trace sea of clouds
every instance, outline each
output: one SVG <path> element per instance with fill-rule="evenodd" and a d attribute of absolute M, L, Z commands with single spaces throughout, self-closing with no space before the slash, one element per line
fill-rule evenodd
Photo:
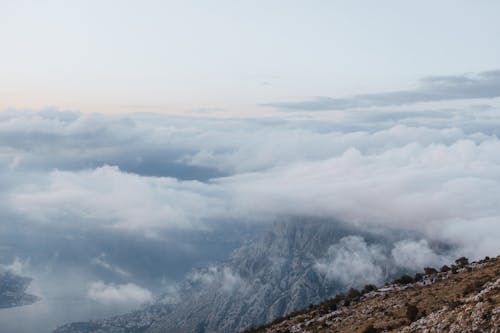
<path fill-rule="evenodd" d="M 81 286 L 78 296 L 104 306 L 123 302 L 129 309 L 153 298 L 140 271 L 148 259 L 152 268 L 160 253 L 173 253 L 168 262 L 155 263 L 174 270 L 180 252 L 193 258 L 178 277 L 203 260 L 196 256 L 205 251 L 176 235 L 203 235 L 230 227 L 235 229 L 262 225 L 288 217 L 332 218 L 363 230 L 399 229 L 417 236 L 395 243 L 389 255 L 354 234 L 333 245 L 317 263 L 317 270 L 341 282 L 372 275 L 383 281 L 380 262 L 390 259 L 401 267 L 439 265 L 456 254 L 476 258 L 500 254 L 500 119 L 497 106 L 471 104 L 460 108 L 338 111 L 331 114 L 310 114 L 252 119 L 231 119 L 172 116 L 140 113 L 123 115 L 89 114 L 51 109 L 37 111 L 9 110 L 0 113 L 0 196 L 1 261 L 5 265 L 21 260 L 25 264 L 25 273 L 41 277 L 66 270 L 54 265 L 65 265 Z M 76 273 L 82 262 L 104 274 Z M 444 258 L 428 244 L 447 244 L 449 250 Z M 222 258 L 232 245 L 208 256 L 212 259 Z M 346 268 L 342 273 L 331 269 L 340 265 Z M 121 251 L 128 254 L 126 258 L 116 257 Z M 42 299 L 46 292 L 38 285 Z"/>
<path fill-rule="evenodd" d="M 279 216 L 300 216 L 331 217 L 352 223 L 382 225 L 420 231 L 429 237 L 452 242 L 469 255 L 478 256 L 495 253 L 499 234 L 500 160 L 500 143 L 492 123 L 499 123 L 495 110 L 460 112 L 446 111 L 453 122 L 440 124 L 418 116 L 418 112 L 397 121 L 388 116 L 377 121 L 370 120 L 371 128 L 360 129 L 361 121 L 345 119 L 341 121 L 282 119 L 245 120 L 185 118 L 168 116 L 136 114 L 115 116 L 46 110 L 39 112 L 4 111 L 0 117 L 0 154 L 2 211 L 12 219 L 3 225 L 21 223 L 45 225 L 56 228 L 131 231 L 154 237 L 155 233 L 171 229 L 199 230 L 209 228 L 218 220 L 267 222 Z"/>

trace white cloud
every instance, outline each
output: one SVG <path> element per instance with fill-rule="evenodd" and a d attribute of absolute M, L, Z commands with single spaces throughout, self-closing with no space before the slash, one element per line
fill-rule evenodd
<path fill-rule="evenodd" d="M 106 255 L 103 253 L 98 256 L 92 259 L 91 262 L 93 264 L 101 267 L 106 269 L 107 270 L 115 273 L 122 276 L 126 277 L 130 277 L 131 275 L 129 272 L 123 269 L 116 265 L 110 264 L 106 259 Z"/>
<path fill-rule="evenodd" d="M 231 292 L 237 288 L 245 285 L 243 280 L 240 275 L 234 272 L 228 267 L 211 266 L 207 268 L 208 269 L 193 272 L 189 278 L 192 283 L 199 283 L 203 284 L 207 288 L 217 288 L 225 292 Z"/>
<path fill-rule="evenodd" d="M 161 227 L 192 228 L 198 224 L 201 213 L 209 214 L 212 205 L 219 206 L 217 196 L 211 196 L 211 190 L 197 181 L 181 182 L 173 178 L 142 177 L 134 174 L 121 172 L 117 167 L 104 166 L 96 169 L 76 172 L 62 171 L 54 171 L 49 174 L 45 184 L 33 185 L 18 189 L 11 197 L 11 204 L 19 211 L 35 220 L 47 223 L 73 224 L 85 223 L 87 227 L 104 227 L 108 226 L 128 230 Z"/>
<path fill-rule="evenodd" d="M 391 253 L 396 265 L 411 270 L 417 270 L 426 267 L 439 267 L 442 265 L 450 263 L 454 258 L 450 258 L 442 255 L 439 255 L 429 247 L 427 240 L 423 239 L 418 241 L 408 240 L 400 241 L 396 243 Z"/>
<path fill-rule="evenodd" d="M 113 116 L 48 113 L 8 113 L 0 117 L 0 135 L 7 144 L 0 151 L 0 161 L 6 171 L 22 155 L 2 191 L 10 210 L 26 219 L 66 228 L 81 227 L 94 228 L 111 227 L 120 230 L 138 230 L 146 233 L 171 228 L 192 229 L 209 228 L 213 220 L 271 220 L 283 216 L 305 216 L 328 217 L 359 225 L 380 225 L 421 232 L 429 241 L 446 241 L 457 248 L 457 252 L 473 256 L 498 253 L 500 249 L 495 239 L 500 233 L 500 208 L 496 201 L 500 194 L 500 140 L 492 132 L 492 126 L 498 123 L 496 109 L 473 113 L 457 111 L 453 113 L 453 127 L 426 117 L 415 118 L 412 125 L 384 118 L 372 123 L 362 120 L 369 115 L 360 113 L 337 120 L 318 121 L 314 119 L 262 120 L 197 119 L 138 114 L 126 116 Z M 170 177 L 153 177 L 124 171 L 129 163 L 159 162 L 170 159 L 180 166 Z M 226 177 L 212 179 L 206 182 L 180 180 L 175 174 L 191 166 L 214 168 L 226 173 Z M 117 166 L 102 165 L 112 155 Z M 351 119 L 358 120 L 362 128 L 348 126 Z M 53 169 L 60 164 L 67 166 L 63 172 Z M 482 238 L 481 246 L 474 246 Z"/>
<path fill-rule="evenodd" d="M 101 281 L 93 281 L 90 285 L 87 292 L 87 297 L 92 300 L 100 303 L 109 304 L 119 303 L 124 304 L 135 304 L 137 305 L 152 301 L 153 299 L 152 293 L 148 290 L 132 283 L 122 284 L 112 284 L 114 283 L 107 284 Z"/>
<path fill-rule="evenodd" d="M 19 275 L 26 275 L 29 270 L 30 263 L 29 260 L 21 260 L 20 258 L 16 257 L 15 257 L 13 261 L 9 264 L 5 265 L 0 265 L 0 270 L 6 270 Z"/>
<path fill-rule="evenodd" d="M 356 236 L 348 236 L 339 240 L 339 242 L 331 246 L 326 257 L 318 260 L 315 265 L 315 269 L 329 280 L 333 280 L 340 283 L 345 286 L 352 287 L 350 286 L 359 287 L 368 284 L 379 284 L 383 282 L 387 274 L 384 270 L 388 259 L 380 245 L 368 245 L 362 237 Z"/>

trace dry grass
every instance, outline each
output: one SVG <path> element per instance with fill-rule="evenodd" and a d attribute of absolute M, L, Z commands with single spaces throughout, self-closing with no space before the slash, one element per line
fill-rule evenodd
<path fill-rule="evenodd" d="M 303 313 L 299 313 L 255 331 L 260 333 L 297 332 L 357 332 L 361 333 L 378 332 L 419 332 L 427 329 L 431 332 L 474 332 L 499 332 L 500 312 L 500 257 L 499 257 L 464 266 L 456 271 L 449 270 L 424 276 L 423 280 L 415 283 L 393 285 L 370 292 L 361 297 L 339 297 L 322 303 Z"/>

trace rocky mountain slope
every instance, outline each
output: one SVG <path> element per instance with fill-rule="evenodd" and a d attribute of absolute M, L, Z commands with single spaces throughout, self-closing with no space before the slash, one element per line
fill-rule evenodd
<path fill-rule="evenodd" d="M 0 272 L 0 308 L 9 308 L 19 306 L 28 305 L 33 303 L 39 300 L 38 296 L 30 295 L 25 292 L 29 285 L 32 279 L 26 277 L 22 277 L 5 270 Z"/>
<path fill-rule="evenodd" d="M 392 284 L 379 288 L 367 285 L 361 292 L 352 289 L 344 296 L 337 296 L 307 310 L 289 315 L 257 329 L 247 330 L 248 333 L 349 332 L 371 333 L 382 332 L 500 332 L 500 256 L 492 259 L 486 258 L 480 261 L 469 264 L 465 258 L 459 259 L 453 267 L 443 266 L 439 273 L 434 269 L 427 268 L 425 274 L 418 274 L 414 277 L 406 275 L 397 280 Z"/>
<path fill-rule="evenodd" d="M 267 322 L 292 311 L 305 308 L 312 303 L 316 303 L 341 291 L 345 291 L 346 286 L 333 279 L 329 279 L 317 269 L 318 258 L 323 258 L 333 244 L 354 232 L 346 227 L 332 222 L 291 221 L 276 224 L 271 230 L 262 236 L 248 242 L 233 252 L 227 261 L 193 272 L 178 288 L 176 293 L 162 296 L 156 303 L 141 310 L 121 316 L 84 323 L 73 323 L 59 327 L 55 333 L 125 332 L 130 333 L 189 332 L 199 333 L 206 332 L 237 332 Z M 363 236 L 367 243 L 383 245 L 391 242 L 377 234 L 376 238 L 367 233 Z M 379 273 L 384 281 L 395 272 L 381 268 Z"/>

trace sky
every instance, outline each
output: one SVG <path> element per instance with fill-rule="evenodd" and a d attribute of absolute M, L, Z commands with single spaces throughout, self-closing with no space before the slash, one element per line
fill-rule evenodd
<path fill-rule="evenodd" d="M 354 95 L 413 89 L 421 78 L 438 75 L 462 75 L 500 68 L 500 45 L 496 42 L 500 29 L 497 18 L 500 7 L 498 1 L 431 1 L 407 2 L 385 0 L 372 3 L 361 1 L 142 1 L 17 1 L 2 0 L 0 14 L 0 109 L 39 109 L 50 106 L 85 112 L 113 113 L 146 112 L 192 115 L 208 114 L 225 117 L 270 116 L 278 112 L 268 104 L 302 101 L 317 97 L 344 98 Z"/>
<path fill-rule="evenodd" d="M 304 218 L 345 222 L 353 232 L 335 244 L 317 262 L 318 273 L 338 282 L 373 276 L 381 283 L 385 263 L 404 269 L 442 264 L 463 255 L 474 259 L 499 255 L 500 223 L 500 76 L 499 1 L 376 1 L 84 1 L 0 1 L 0 267 L 34 279 L 30 291 L 43 299 L 33 306 L 0 311 L 0 326 L 22 333 L 48 331 L 61 323 L 121 313 L 133 309 L 175 286 L 196 267 L 208 267 L 276 221 Z M 364 237 L 368 233 L 389 240 L 384 251 Z"/>

